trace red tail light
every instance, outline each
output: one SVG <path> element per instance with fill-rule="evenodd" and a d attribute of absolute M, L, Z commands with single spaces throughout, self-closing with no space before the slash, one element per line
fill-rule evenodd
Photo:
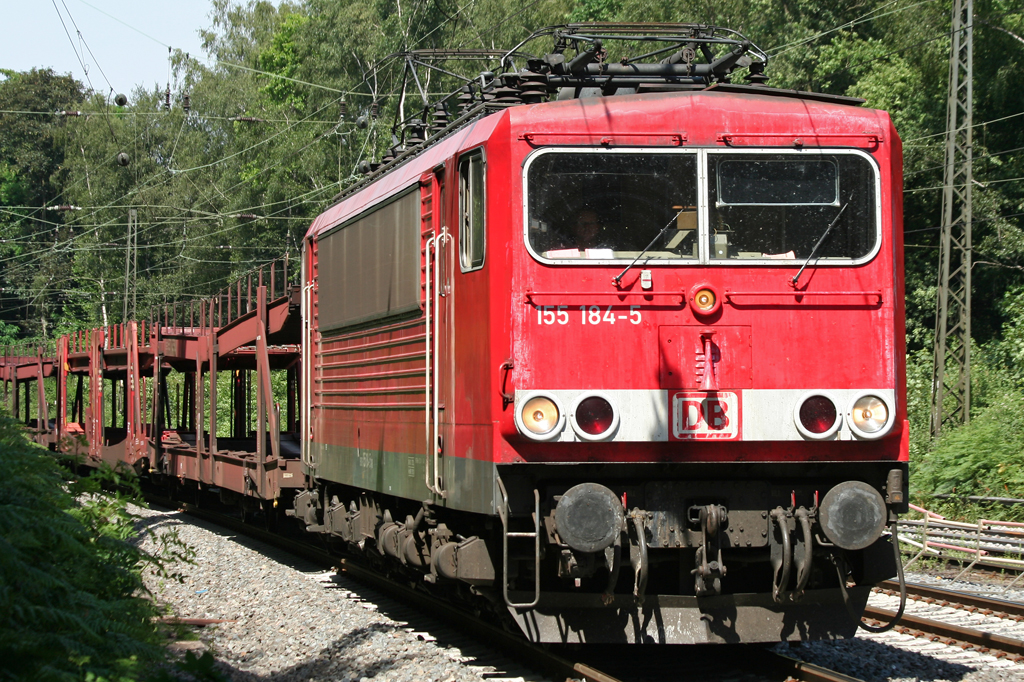
<path fill-rule="evenodd" d="M 835 404 L 827 397 L 819 395 L 814 395 L 803 401 L 799 408 L 799 423 L 812 435 L 823 435 L 832 431 L 837 422 L 838 416 Z"/>
<path fill-rule="evenodd" d="M 598 396 L 591 396 L 580 401 L 575 410 L 575 422 L 580 429 L 590 436 L 602 436 L 613 426 L 615 415 L 613 407 L 606 399 Z"/>

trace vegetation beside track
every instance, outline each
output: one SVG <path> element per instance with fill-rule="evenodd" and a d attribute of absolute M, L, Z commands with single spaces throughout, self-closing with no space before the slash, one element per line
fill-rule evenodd
<path fill-rule="evenodd" d="M 157 623 L 160 608 L 149 598 L 142 581 L 143 571 L 155 571 L 170 580 L 175 561 L 189 559 L 190 551 L 170 532 L 163 532 L 162 550 L 157 554 L 146 553 L 134 541 L 137 537 L 136 517 L 128 511 L 128 503 L 140 500 L 136 478 L 106 469 L 88 477 L 74 477 L 48 452 L 27 440 L 19 424 L 0 412 L 0 466 L 5 480 L 0 489 L 0 680 L 119 682 L 176 680 L 174 667 L 156 665 L 167 661 L 166 636 Z M 201 669 L 195 660 L 190 666 Z"/>

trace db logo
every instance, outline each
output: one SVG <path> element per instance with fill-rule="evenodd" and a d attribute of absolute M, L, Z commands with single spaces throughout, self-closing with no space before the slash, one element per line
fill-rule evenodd
<path fill-rule="evenodd" d="M 737 393 L 725 392 L 678 392 L 671 396 L 673 427 L 672 432 L 673 440 L 729 440 L 738 438 L 740 433 L 740 401 Z"/>

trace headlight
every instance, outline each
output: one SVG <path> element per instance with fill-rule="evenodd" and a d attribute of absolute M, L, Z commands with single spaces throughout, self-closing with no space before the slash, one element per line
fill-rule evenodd
<path fill-rule="evenodd" d="M 619 421 L 619 417 L 610 400 L 603 395 L 597 394 L 584 395 L 579 397 L 573 405 L 572 414 L 572 426 L 577 435 L 584 440 L 603 440 L 611 437 L 617 429 Z"/>
<path fill-rule="evenodd" d="M 522 413 L 524 426 L 531 432 L 537 435 L 544 435 L 550 433 L 558 423 L 560 416 L 559 408 L 550 399 L 543 397 L 535 397 L 525 404 Z"/>
<path fill-rule="evenodd" d="M 716 298 L 715 293 L 708 289 L 700 289 L 694 296 L 694 305 L 702 311 L 709 311 L 715 306 Z"/>
<path fill-rule="evenodd" d="M 691 288 L 688 298 L 693 313 L 699 316 L 706 317 L 718 312 L 721 307 L 721 299 L 715 287 L 707 283 L 699 283 Z"/>
<path fill-rule="evenodd" d="M 516 421 L 521 433 L 535 440 L 546 441 L 556 439 L 564 427 L 565 419 L 565 414 L 556 400 L 551 396 L 536 393 L 525 396 L 516 413 Z"/>
<path fill-rule="evenodd" d="M 798 430 L 804 437 L 816 440 L 821 440 L 831 437 L 838 429 L 840 425 L 840 417 L 834 401 L 831 397 L 823 393 L 816 393 L 805 394 L 798 402 L 795 409 L 794 419 Z"/>
<path fill-rule="evenodd" d="M 849 411 L 849 427 L 860 438 L 872 439 L 880 437 L 888 431 L 893 421 L 892 411 L 884 399 L 874 394 L 866 393 L 855 397 Z"/>

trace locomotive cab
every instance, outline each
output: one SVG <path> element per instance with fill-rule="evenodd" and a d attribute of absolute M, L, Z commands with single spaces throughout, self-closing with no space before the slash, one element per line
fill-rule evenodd
<path fill-rule="evenodd" d="M 683 92 L 562 101 L 513 121 L 513 137 L 534 141 L 521 149 L 521 222 L 512 285 L 514 414 L 504 422 L 506 465 L 498 467 L 512 510 L 529 514 L 537 494 L 543 547 L 537 574 L 527 539 L 513 544 L 507 603 L 525 632 L 542 641 L 602 641 L 723 642 L 852 636 L 871 584 L 896 575 L 895 549 L 883 533 L 905 506 L 907 442 L 903 388 L 899 222 L 899 142 L 885 114 L 842 102 L 810 104 L 767 94 Z M 678 137 L 644 135 L 633 145 L 629 135 L 651 124 Z M 580 216 L 599 223 L 598 235 L 580 235 Z M 589 132 L 571 139 L 565 120 Z M 512 534 L 531 531 L 525 518 Z M 652 625 L 660 617 L 674 626 Z"/>

